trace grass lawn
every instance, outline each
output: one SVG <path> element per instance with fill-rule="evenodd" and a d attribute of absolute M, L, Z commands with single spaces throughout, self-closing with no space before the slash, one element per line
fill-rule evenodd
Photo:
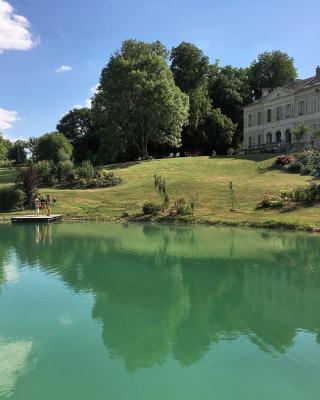
<path fill-rule="evenodd" d="M 16 174 L 16 172 L 15 168 L 11 167 L 1 167 L 0 170 L 0 184 L 2 184 L 14 182 Z"/>
<path fill-rule="evenodd" d="M 176 198 L 183 197 L 187 198 L 192 194 L 197 194 L 199 204 L 195 213 L 195 220 L 213 223 L 221 222 L 228 223 L 251 223 L 256 225 L 272 223 L 278 224 L 313 226 L 320 226 L 320 206 L 304 207 L 288 212 L 281 212 L 281 210 L 256 210 L 256 204 L 265 194 L 274 193 L 300 185 L 305 185 L 312 179 L 307 176 L 286 173 L 270 168 L 274 160 L 271 155 L 254 155 L 235 158 L 216 158 L 200 157 L 153 160 L 106 167 L 123 179 L 122 183 L 116 187 L 105 189 L 80 190 L 60 189 L 40 189 L 43 194 L 49 193 L 58 199 L 54 212 L 64 214 L 66 218 L 111 219 L 118 219 L 125 208 L 131 216 L 141 213 L 141 207 L 145 200 L 161 202 L 153 186 L 153 175 L 157 174 L 166 178 L 168 191 L 172 204 Z M 229 181 L 233 181 L 236 212 L 230 212 Z M 13 213 L 0 214 L 0 218 L 9 218 Z"/>

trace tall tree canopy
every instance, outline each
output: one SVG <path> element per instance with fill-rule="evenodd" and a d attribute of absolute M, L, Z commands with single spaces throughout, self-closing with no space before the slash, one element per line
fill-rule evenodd
<path fill-rule="evenodd" d="M 133 40 L 128 40 L 122 43 L 121 49 L 113 55 L 107 65 L 102 71 L 99 87 L 93 101 L 93 111 L 98 115 L 102 136 L 103 150 L 108 157 L 119 157 L 131 148 L 140 156 L 144 157 L 148 156 L 148 146 L 150 142 L 168 144 L 176 146 L 180 144 L 182 127 L 187 123 L 189 105 L 187 96 L 175 85 L 172 74 L 166 62 L 168 54 L 164 46 L 159 42 L 149 44 Z"/>
<path fill-rule="evenodd" d="M 233 137 L 233 145 L 236 146 L 242 141 L 243 131 L 243 107 L 249 104 L 252 100 L 250 93 L 248 75 L 248 69 L 242 68 L 237 68 L 230 65 L 221 67 L 218 62 L 210 66 L 209 83 L 209 96 L 214 108 L 220 108 L 222 113 L 233 121 L 234 124 L 237 124 L 237 129 L 236 133 Z"/>
<path fill-rule="evenodd" d="M 194 45 L 190 43 L 182 42 L 180 45 L 172 49 L 170 58 L 171 62 L 171 68 L 176 85 L 189 96 L 190 107 L 189 116 L 189 124 L 184 128 L 182 136 L 183 150 L 194 150 L 199 148 L 201 140 L 202 132 L 200 127 L 204 123 L 206 116 L 210 113 L 211 107 L 208 92 L 208 86 L 209 62 L 208 57 L 203 54 L 203 52 Z"/>
<path fill-rule="evenodd" d="M 297 78 L 297 71 L 294 64 L 294 60 L 287 53 L 277 50 L 275 51 L 261 53 L 252 63 L 249 70 L 249 77 L 250 87 L 255 98 L 261 97 L 263 88 L 267 88 L 272 90 L 289 82 Z"/>
<path fill-rule="evenodd" d="M 74 152 L 73 153 L 75 161 L 82 162 L 80 161 L 87 160 L 96 161 L 95 157 L 99 150 L 100 144 L 99 135 L 97 134 L 96 119 L 91 109 L 89 108 L 83 108 L 79 109 L 75 108 L 62 117 L 57 126 L 57 131 L 60 132 L 70 141 L 74 148 Z"/>
<path fill-rule="evenodd" d="M 35 157 L 37 161 L 44 160 L 51 160 L 56 163 L 60 161 L 64 161 L 71 158 L 73 149 L 71 144 L 67 138 L 63 134 L 59 132 L 51 132 L 53 133 L 48 133 L 38 138 L 35 149 Z"/>

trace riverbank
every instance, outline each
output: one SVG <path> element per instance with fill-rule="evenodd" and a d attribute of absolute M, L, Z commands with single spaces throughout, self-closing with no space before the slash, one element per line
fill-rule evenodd
<path fill-rule="evenodd" d="M 243 156 L 235 158 L 210 158 L 206 157 L 180 158 L 144 161 L 107 166 L 117 176 L 122 177 L 122 183 L 115 187 L 104 189 L 76 189 L 42 188 L 41 193 L 50 194 L 58 199 L 54 212 L 63 215 L 65 220 L 91 221 L 121 221 L 167 223 L 197 223 L 213 225 L 222 225 L 309 230 L 316 230 L 320 225 L 320 205 L 315 205 L 311 207 L 299 207 L 292 211 L 274 210 L 260 210 L 256 208 L 257 202 L 269 193 L 276 193 L 301 185 L 308 185 L 311 177 L 287 173 L 270 168 L 275 160 L 272 154 Z M 172 206 L 176 199 L 184 197 L 187 201 L 193 194 L 197 196 L 198 202 L 193 219 L 187 216 L 177 217 L 164 214 L 146 217 L 142 215 L 142 205 L 147 200 L 158 203 L 162 202 L 153 185 L 153 179 L 154 174 L 160 175 L 166 179 L 168 192 Z M 12 213 L 0 213 L 0 220 L 9 220 L 14 215 L 22 215 L 24 211 Z M 231 211 L 231 202 L 229 184 L 231 180 L 233 182 L 234 194 L 234 207 L 236 211 Z M 129 217 L 123 218 L 127 213 Z"/>

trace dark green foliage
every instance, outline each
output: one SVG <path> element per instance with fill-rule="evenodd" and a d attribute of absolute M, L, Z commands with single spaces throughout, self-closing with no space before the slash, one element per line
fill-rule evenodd
<path fill-rule="evenodd" d="M 51 132 L 53 133 L 48 133 L 40 137 L 37 141 L 35 145 L 35 157 L 37 161 L 46 160 L 51 160 L 55 163 L 58 163 L 60 161 L 65 161 L 71 158 L 73 149 L 71 144 L 67 138 L 63 134 L 59 132 Z"/>
<path fill-rule="evenodd" d="M 302 169 L 302 164 L 299 162 L 293 162 L 284 166 L 284 168 L 287 172 L 294 173 L 300 173 Z"/>
<path fill-rule="evenodd" d="M 208 57 L 203 54 L 203 52 L 191 43 L 182 42 L 180 45 L 172 49 L 170 58 L 172 63 L 171 67 L 176 85 L 189 96 L 189 119 L 188 123 L 184 128 L 182 134 L 182 150 L 187 152 L 192 151 L 203 151 L 203 138 L 204 134 L 202 126 L 211 109 L 210 99 L 208 93 L 208 84 L 209 64 Z"/>
<path fill-rule="evenodd" d="M 151 202 L 147 200 L 143 205 L 142 208 L 143 214 L 147 215 L 151 215 L 156 213 L 160 211 L 161 210 L 161 206 Z"/>
<path fill-rule="evenodd" d="M 210 113 L 206 119 L 204 127 L 205 133 L 204 144 L 205 154 L 212 154 L 213 150 L 220 154 L 225 154 L 230 146 L 232 142 L 236 129 L 236 125 L 234 125 L 230 118 L 226 117 L 221 111 L 220 109 L 213 109 Z"/>
<path fill-rule="evenodd" d="M 13 186 L 2 186 L 4 187 L 0 187 L 0 212 L 9 211 L 22 208 L 24 204 L 25 200 L 25 195 L 22 190 L 19 189 Z"/>
<path fill-rule="evenodd" d="M 96 118 L 90 108 L 83 108 L 79 109 L 73 109 L 63 116 L 57 126 L 57 131 L 62 133 L 70 142 L 74 148 L 74 152 L 73 154 L 76 161 L 82 161 L 86 159 L 93 159 L 94 155 L 98 153 L 100 142 L 99 138 L 96 132 L 97 128 Z"/>

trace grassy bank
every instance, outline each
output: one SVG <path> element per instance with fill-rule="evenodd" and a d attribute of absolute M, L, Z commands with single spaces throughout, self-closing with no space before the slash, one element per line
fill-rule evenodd
<path fill-rule="evenodd" d="M 274 160 L 271 155 L 254 155 L 238 158 L 215 158 L 201 157 L 154 160 L 110 166 L 107 167 L 123 179 L 122 183 L 116 187 L 105 189 L 94 189 L 90 190 L 46 188 L 40 189 L 43 194 L 49 193 L 57 198 L 58 202 L 54 211 L 63 214 L 68 219 L 86 219 L 115 220 L 120 218 L 122 212 L 125 208 L 134 220 L 141 220 L 141 207 L 145 200 L 161 202 L 153 187 L 153 174 L 159 174 L 167 180 L 168 192 L 172 203 L 177 197 L 183 197 L 187 199 L 193 194 L 197 194 L 199 204 L 196 210 L 194 219 L 199 222 L 278 227 L 282 226 L 295 227 L 320 226 L 320 205 L 309 207 L 302 207 L 290 212 L 284 212 L 280 210 L 256 210 L 256 204 L 265 194 L 274 193 L 300 185 L 307 185 L 310 177 L 287 173 L 276 170 L 270 168 Z M 229 181 L 233 181 L 234 188 L 236 212 L 230 212 Z M 160 215 L 154 219 L 174 222 L 175 220 Z M 10 218 L 13 213 L 1 213 L 0 218 L 5 219 Z M 21 214 L 21 211 L 13 214 Z"/>

